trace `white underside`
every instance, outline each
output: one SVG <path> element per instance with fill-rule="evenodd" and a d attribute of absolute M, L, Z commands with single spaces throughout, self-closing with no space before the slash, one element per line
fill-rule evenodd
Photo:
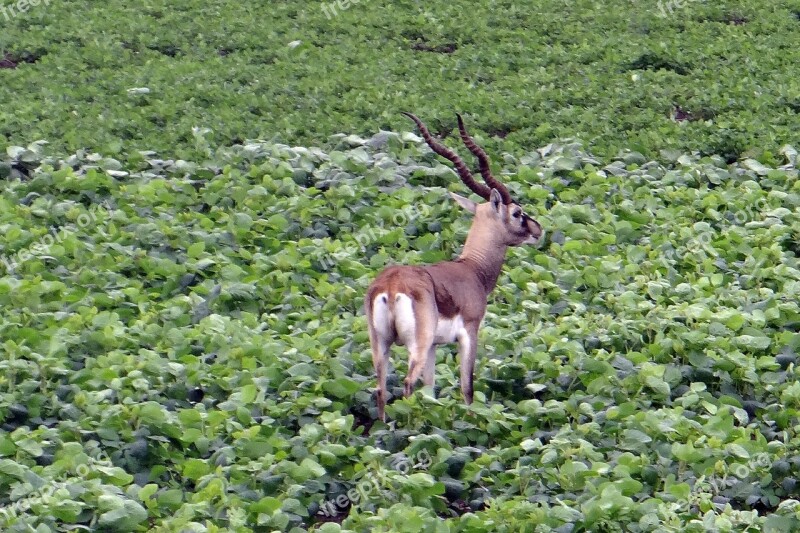
<path fill-rule="evenodd" d="M 440 317 L 437 322 L 436 331 L 434 341 L 435 344 L 439 344 L 456 342 L 461 335 L 466 333 L 464 327 L 463 320 L 459 314 L 451 318 L 444 318 Z"/>
<path fill-rule="evenodd" d="M 394 343 L 410 347 L 415 346 L 417 342 L 416 333 L 417 329 L 412 300 L 408 295 L 401 293 L 396 294 L 393 309 L 388 305 L 388 297 L 386 293 L 379 293 L 374 299 L 372 307 L 372 324 L 377 334 L 384 339 L 391 338 L 394 330 L 398 334 Z M 438 317 L 434 338 L 434 344 L 443 344 L 457 342 L 463 343 L 468 341 L 468 336 L 461 315 L 448 318 Z"/>

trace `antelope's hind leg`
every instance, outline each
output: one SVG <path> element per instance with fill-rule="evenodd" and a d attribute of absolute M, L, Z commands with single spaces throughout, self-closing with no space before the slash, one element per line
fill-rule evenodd
<path fill-rule="evenodd" d="M 435 304 L 432 298 L 424 297 L 417 300 L 413 300 L 404 294 L 399 294 L 395 307 L 398 335 L 409 350 L 409 361 L 408 374 L 404 382 L 404 396 L 409 397 L 415 384 L 423 374 L 427 377 L 429 355 L 434 348 L 434 340 L 437 318 Z"/>
<path fill-rule="evenodd" d="M 404 382 L 404 397 L 410 396 L 418 380 L 422 377 L 424 385 L 428 385 L 432 386 L 434 381 L 434 365 L 429 363 L 430 358 L 433 357 L 435 362 L 435 347 L 433 344 L 433 336 L 431 336 L 429 341 L 421 343 L 419 345 L 409 349 L 409 367 L 408 374 Z"/>
<path fill-rule="evenodd" d="M 374 333 L 374 329 L 370 327 L 370 341 L 372 353 L 372 359 L 376 374 L 377 380 L 376 400 L 377 404 L 378 416 L 382 421 L 386 421 L 384 412 L 388 394 L 386 384 L 389 359 L 389 354 L 391 343 L 380 337 Z"/>
<path fill-rule="evenodd" d="M 375 300 L 372 310 L 367 312 L 368 329 L 373 363 L 377 379 L 376 401 L 379 418 L 385 422 L 385 407 L 388 394 L 386 384 L 391 344 L 394 342 L 395 333 L 391 315 L 389 311 L 385 294 L 380 296 Z"/>

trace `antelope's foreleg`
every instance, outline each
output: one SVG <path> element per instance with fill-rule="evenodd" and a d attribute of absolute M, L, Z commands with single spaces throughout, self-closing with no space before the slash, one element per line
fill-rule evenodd
<path fill-rule="evenodd" d="M 422 376 L 423 382 L 425 386 L 432 387 L 434 386 L 435 380 L 436 350 L 436 346 L 432 345 L 429 350 L 426 360 L 425 365 Z"/>
<path fill-rule="evenodd" d="M 473 400 L 473 379 L 474 369 L 477 351 L 477 328 L 469 328 L 464 327 L 458 334 L 460 368 L 461 390 L 466 404 L 471 404 Z"/>

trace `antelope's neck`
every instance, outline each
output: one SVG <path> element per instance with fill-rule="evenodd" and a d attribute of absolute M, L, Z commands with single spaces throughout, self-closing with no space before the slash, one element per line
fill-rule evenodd
<path fill-rule="evenodd" d="M 468 234 L 464 248 L 458 260 L 473 267 L 484 286 L 487 296 L 495 287 L 504 262 L 507 246 L 495 242 L 496 237 L 485 233 L 471 230 Z"/>

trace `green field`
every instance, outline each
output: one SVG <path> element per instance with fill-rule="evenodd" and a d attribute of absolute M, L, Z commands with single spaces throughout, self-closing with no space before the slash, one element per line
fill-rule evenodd
<path fill-rule="evenodd" d="M 436 130 L 453 128 L 453 110 L 463 111 L 481 130 L 506 139 L 492 141 L 490 149 L 525 150 L 565 137 L 582 139 L 598 156 L 613 156 L 626 147 L 656 158 L 663 149 L 720 154 L 733 160 L 747 150 L 770 151 L 795 139 L 800 109 L 800 63 L 797 59 L 800 1 L 705 2 L 685 0 L 681 9 L 653 1 L 532 1 L 522 7 L 513 1 L 447 2 L 438 7 L 415 1 L 362 0 L 330 17 L 330 3 L 202 0 L 93 3 L 63 0 L 51 0 L 9 20 L 0 11 L 0 48 L 25 67 L 3 71 L 0 87 L 0 138 L 19 145 L 43 138 L 69 153 L 84 148 L 113 155 L 153 149 L 172 157 L 194 158 L 192 127 L 210 127 L 214 144 L 227 145 L 246 138 L 272 139 L 291 144 L 317 145 L 340 131 L 364 135 L 409 127 L 397 111 L 408 110 L 427 116 Z"/>
<path fill-rule="evenodd" d="M 798 169 L 800 2 L 685 2 L 679 5 L 653 2 L 423 2 L 363 0 L 333 14 L 331 4 L 302 2 L 243 3 L 190 0 L 139 3 L 43 1 L 0 9 L 0 447 L 0 532 L 92 531 L 231 532 L 292 531 L 631 532 L 788 531 L 800 530 L 800 373 L 796 367 L 800 338 L 800 185 Z M 425 146 L 399 111 L 414 111 L 454 148 L 455 111 L 460 111 L 515 196 L 549 233 L 543 247 L 511 250 L 481 330 L 473 405 L 463 405 L 454 346 L 438 349 L 437 389 L 400 398 L 407 365 L 405 348 L 394 351 L 387 424 L 375 421 L 374 376 L 362 305 L 367 284 L 384 266 L 453 259 L 462 247 L 471 219 L 448 198 L 447 190 L 467 194 L 454 172 Z"/>

